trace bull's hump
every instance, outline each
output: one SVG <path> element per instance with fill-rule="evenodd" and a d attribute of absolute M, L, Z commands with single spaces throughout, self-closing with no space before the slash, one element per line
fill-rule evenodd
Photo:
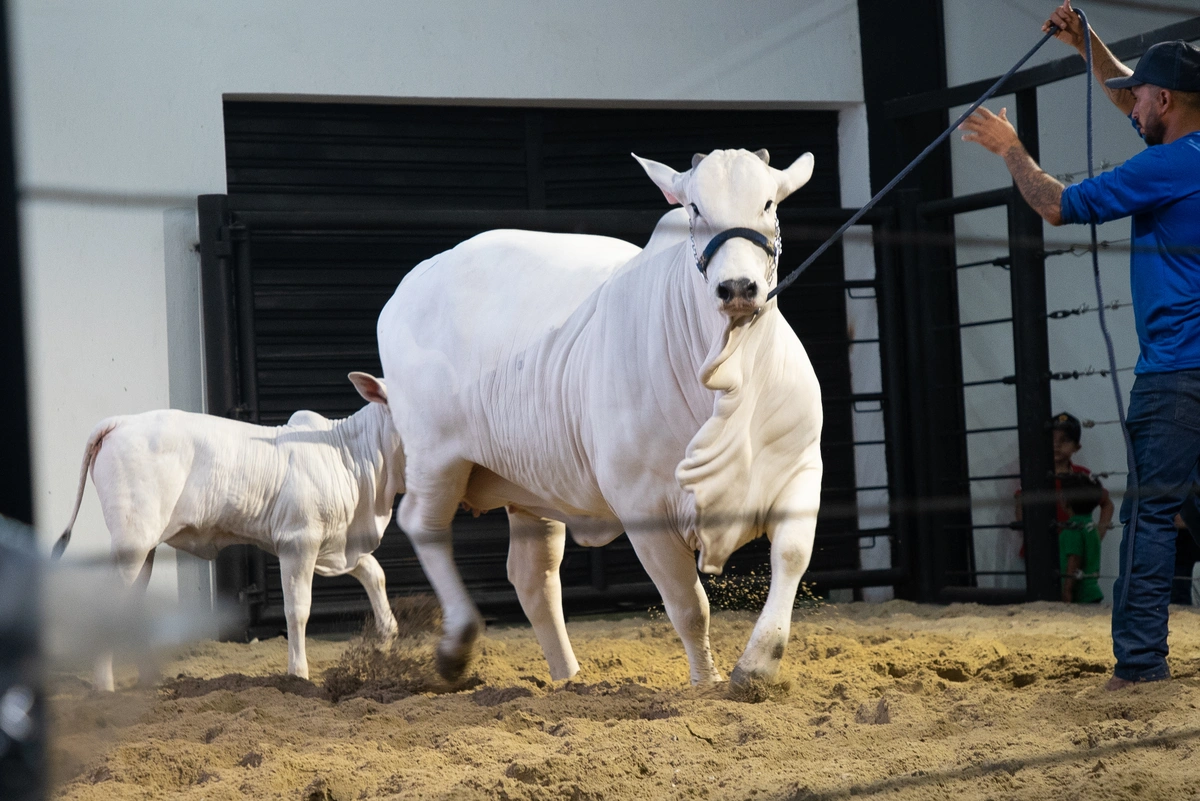
<path fill-rule="evenodd" d="M 432 260 L 418 279 L 404 282 L 381 317 L 381 348 L 393 346 L 394 326 L 403 329 L 415 347 L 440 356 L 460 380 L 472 381 L 472 374 L 496 370 L 503 360 L 552 336 L 611 275 L 640 251 L 629 243 L 606 237 L 500 230 L 483 233 Z M 397 353 L 402 358 L 412 358 L 412 353 Z M 515 363 L 526 364 L 518 354 Z"/>

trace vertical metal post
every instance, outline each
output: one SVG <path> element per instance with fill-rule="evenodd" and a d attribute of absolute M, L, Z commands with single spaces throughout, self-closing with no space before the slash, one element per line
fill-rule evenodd
<path fill-rule="evenodd" d="M 973 586 L 974 543 L 971 535 L 970 488 L 965 426 L 965 410 L 957 278 L 953 247 L 931 243 L 931 233 L 953 240 L 953 217 L 924 218 L 919 209 L 916 233 L 922 236 L 917 248 L 918 258 L 919 314 L 915 322 L 922 341 L 921 380 L 927 387 L 926 403 L 917 411 L 924 415 L 927 435 L 926 462 L 919 466 L 928 473 L 928 489 L 922 496 L 933 499 L 935 506 L 927 511 L 930 547 L 923 557 L 931 566 L 936 595 L 928 600 L 944 600 L 947 587 Z"/>
<path fill-rule="evenodd" d="M 242 400 L 240 395 L 237 311 L 235 306 L 234 247 L 230 231 L 232 220 L 227 197 L 223 195 L 202 195 L 198 199 L 201 270 L 201 297 L 203 318 L 206 412 L 219 416 L 236 417 Z M 250 622 L 250 610 L 245 590 L 250 581 L 249 546 L 229 546 L 218 553 L 214 571 L 214 606 L 218 611 L 220 639 L 243 639 Z"/>
<path fill-rule="evenodd" d="M 257 380 L 254 291 L 252 278 L 249 234 L 244 225 L 234 224 L 227 229 L 233 245 L 237 319 L 237 347 L 239 374 L 239 418 L 255 423 L 259 423 L 259 410 Z"/>
<path fill-rule="evenodd" d="M 6 24 L 6 19 L 0 19 L 0 88 L 0 180 L 0 240 L 0 419 L 3 423 L 0 427 L 0 514 L 28 524 L 33 523 L 33 497 L 23 303 L 20 253 L 18 239 L 17 195 Z M 4 14 L 4 4 L 0 2 L 0 14 Z"/>
<path fill-rule="evenodd" d="M 231 269 L 232 247 L 228 231 L 231 220 L 227 195 L 201 195 L 198 199 L 202 315 L 204 339 L 205 393 L 206 412 L 218 416 L 230 416 L 237 405 L 236 332 Z"/>
<path fill-rule="evenodd" d="M 1049 424 L 1051 414 L 1050 399 L 1043 228 L 1041 217 L 1014 190 L 1008 211 L 1009 244 L 1012 261 L 1010 275 L 1013 318 L 1014 358 L 1016 370 L 1016 398 L 1026 566 L 1026 592 L 1028 600 L 1054 600 L 1060 597 L 1059 587 L 1052 447 Z M 1018 133 L 1029 154 L 1037 161 L 1039 152 L 1036 88 L 1016 93 Z"/>
<path fill-rule="evenodd" d="M 881 376 L 886 398 L 884 403 L 885 457 L 887 461 L 890 511 L 889 522 L 894 532 L 892 556 L 892 567 L 912 572 L 912 550 L 910 542 L 913 519 L 911 507 L 914 496 L 912 485 L 912 467 L 909 461 L 910 442 L 909 415 L 906 403 L 905 377 L 908 373 L 904 344 L 903 315 L 899 269 L 898 247 L 893 240 L 897 229 L 894 211 L 877 229 L 876 250 L 876 274 L 878 282 L 877 308 L 879 319 Z"/>
<path fill-rule="evenodd" d="M 0 708 L 4 712 L 0 734 L 0 797 L 14 801 L 34 801 L 48 794 L 46 747 L 47 742 L 45 697 L 42 682 L 40 601 L 42 597 L 39 553 L 34 529 L 28 525 L 33 520 L 32 464 L 30 447 L 20 253 L 18 243 L 17 195 L 13 135 L 14 130 L 7 25 L 7 5 L 0 0 L 0 421 L 0 543 Z"/>
<path fill-rule="evenodd" d="M 917 204 L 921 196 L 920 189 L 901 189 L 895 191 L 900 235 L 898 303 L 892 304 L 894 312 L 888 325 L 896 330 L 890 337 L 902 361 L 906 378 L 893 402 L 902 401 L 906 419 L 901 427 L 908 432 L 908 458 L 901 468 L 910 492 L 903 500 L 908 507 L 905 511 L 910 521 L 910 580 L 907 595 L 915 600 L 933 601 L 939 589 L 935 564 L 937 557 L 931 522 L 932 516 L 927 512 L 914 508 L 917 499 L 933 495 L 933 487 L 928 470 L 930 459 L 929 447 L 931 439 L 926 417 L 928 381 L 917 377 L 928 378 L 924 357 L 921 320 L 924 304 L 921 291 L 919 249 L 916 243 L 919 224 Z"/>

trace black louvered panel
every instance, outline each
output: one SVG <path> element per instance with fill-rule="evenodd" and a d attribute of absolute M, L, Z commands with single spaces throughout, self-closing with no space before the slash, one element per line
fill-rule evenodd
<path fill-rule="evenodd" d="M 807 150 L 815 154 L 814 178 L 787 201 L 788 207 L 840 207 L 837 160 L 837 112 L 787 111 L 695 110 L 652 111 L 632 110 L 574 110 L 570 112 L 544 112 L 543 167 L 547 208 L 665 208 L 663 197 L 630 154 L 659 161 L 681 171 L 688 168 L 695 153 L 728 148 L 769 149 L 772 166 L 784 168 Z"/>
<path fill-rule="evenodd" d="M 817 157 L 813 180 L 789 199 L 784 209 L 838 207 L 837 113 L 799 111 L 535 109 L 283 103 L 226 103 L 229 204 L 233 212 L 440 209 L 579 209 L 579 229 L 644 243 L 651 230 L 616 230 L 588 209 L 667 209 L 661 194 L 628 153 L 632 151 L 685 170 L 694 152 L 724 147 L 767 148 L 780 169 L 807 150 Z M 311 409 L 331 417 L 347 416 L 363 404 L 345 376 L 352 369 L 381 374 L 374 331 L 378 314 L 405 274 L 415 265 L 476 233 L 466 229 L 319 230 L 298 226 L 293 229 L 248 230 L 259 415 L 264 424 L 281 424 L 297 409 Z M 781 296 L 780 308 L 805 344 L 827 398 L 824 440 L 842 444 L 824 449 L 826 504 L 854 504 L 854 469 L 847 334 L 840 247 L 824 255 L 792 291 Z M 568 543 L 561 572 L 569 612 L 625 608 L 649 581 L 627 539 L 622 537 L 599 552 Z M 503 511 L 476 518 L 463 514 L 455 520 L 456 559 L 468 587 L 491 614 L 509 614 L 518 608 L 506 575 L 507 527 Z M 393 522 L 377 553 L 392 594 L 429 590 L 411 546 Z M 812 564 L 813 570 L 857 568 L 853 517 L 821 519 Z M 353 578 L 339 577 L 314 582 L 314 616 L 330 619 L 366 611 L 366 596 Z M 257 618 L 263 626 L 282 625 L 282 596 L 276 560 L 267 557 L 266 598 Z M 762 539 L 736 552 L 726 568 L 730 574 L 769 570 L 769 544 Z M 786 233 L 782 273 L 797 265 L 819 243 Z"/>
<path fill-rule="evenodd" d="M 225 103 L 227 177 L 231 202 L 236 209 L 371 208 L 526 208 L 528 202 L 525 119 L 520 109 L 492 108 L 287 103 Z"/>
<path fill-rule="evenodd" d="M 405 274 L 419 262 L 458 243 L 461 231 L 353 235 L 324 233 L 306 235 L 250 234 L 255 307 L 255 324 L 260 420 L 265 424 L 281 424 L 295 409 L 310 408 L 328 416 L 346 416 L 363 404 L 345 376 L 351 369 L 381 375 L 375 329 L 378 314 Z"/>

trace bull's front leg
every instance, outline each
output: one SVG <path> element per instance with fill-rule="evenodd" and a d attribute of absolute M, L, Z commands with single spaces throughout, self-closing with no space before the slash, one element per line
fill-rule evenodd
<path fill-rule="evenodd" d="M 643 566 L 659 591 L 667 614 L 682 641 L 689 660 L 690 679 L 693 684 L 720 681 L 721 677 L 713 662 L 709 639 L 710 610 L 708 600 L 700 580 L 693 551 L 678 535 L 661 529 L 639 531 L 629 530 L 627 534 Z"/>
<path fill-rule="evenodd" d="M 778 518 L 771 521 L 767 532 L 771 542 L 771 577 L 768 597 L 745 650 L 734 670 L 730 681 L 735 685 L 743 685 L 756 680 L 772 680 L 776 677 L 789 638 L 792 614 L 799 582 L 811 559 L 820 494 L 821 469 L 815 468 L 802 472 L 783 496 L 777 510 Z"/>

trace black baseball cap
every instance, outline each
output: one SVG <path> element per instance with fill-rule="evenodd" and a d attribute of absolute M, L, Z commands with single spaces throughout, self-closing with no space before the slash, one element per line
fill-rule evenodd
<path fill-rule="evenodd" d="M 1051 419 L 1051 429 L 1063 431 L 1068 438 L 1079 445 L 1081 438 L 1081 424 L 1077 417 L 1065 412 L 1062 412 Z"/>
<path fill-rule="evenodd" d="M 1156 44 L 1145 51 L 1131 76 L 1105 80 L 1105 86 L 1111 89 L 1124 89 L 1148 83 L 1165 89 L 1189 92 L 1200 92 L 1200 48 L 1179 40 Z"/>

